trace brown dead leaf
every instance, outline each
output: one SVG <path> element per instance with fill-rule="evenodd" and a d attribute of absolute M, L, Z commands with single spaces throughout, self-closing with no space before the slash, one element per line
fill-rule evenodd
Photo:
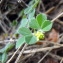
<path fill-rule="evenodd" d="M 44 42 L 38 42 L 35 44 L 40 45 L 44 44 L 42 43 Z"/>
<path fill-rule="evenodd" d="M 50 41 L 57 42 L 58 40 L 59 33 L 54 29 L 52 29 L 49 35 L 48 40 Z"/>
<path fill-rule="evenodd" d="M 51 58 L 50 59 L 49 57 L 45 63 L 58 63 L 58 61 Z"/>

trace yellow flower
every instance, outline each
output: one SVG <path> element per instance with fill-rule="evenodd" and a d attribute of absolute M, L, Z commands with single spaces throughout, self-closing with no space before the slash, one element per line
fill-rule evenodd
<path fill-rule="evenodd" d="M 37 38 L 37 40 L 41 40 L 45 38 L 43 37 L 45 37 L 43 33 L 39 31 L 35 32 L 34 34 Z"/>

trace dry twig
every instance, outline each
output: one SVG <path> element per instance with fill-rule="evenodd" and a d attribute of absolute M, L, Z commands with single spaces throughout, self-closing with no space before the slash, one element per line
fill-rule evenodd
<path fill-rule="evenodd" d="M 63 12 L 61 13 L 56 17 L 51 21 L 53 22 L 61 16 L 63 15 Z"/>
<path fill-rule="evenodd" d="M 41 63 L 41 60 L 42 62 L 44 58 L 49 54 L 52 49 L 48 51 L 38 62 L 39 63 Z"/>
<path fill-rule="evenodd" d="M 26 43 L 20 52 L 15 62 L 16 63 L 18 63 L 18 61 L 22 55 L 22 54 L 27 46 L 27 45 Z"/>
<path fill-rule="evenodd" d="M 11 57 L 6 63 L 10 63 L 11 61 L 14 57 L 21 47 L 19 47 L 14 53 Z"/>
<path fill-rule="evenodd" d="M 31 50 L 33 49 L 29 50 L 25 50 L 23 53 L 25 54 L 38 52 L 42 51 L 46 51 L 52 49 L 56 49 L 62 47 L 63 47 L 63 43 L 62 45 L 59 45 L 55 46 L 57 45 L 50 47 L 48 47 L 36 49 Z"/>
<path fill-rule="evenodd" d="M 63 62 L 63 57 L 60 62 L 61 63 Z"/>

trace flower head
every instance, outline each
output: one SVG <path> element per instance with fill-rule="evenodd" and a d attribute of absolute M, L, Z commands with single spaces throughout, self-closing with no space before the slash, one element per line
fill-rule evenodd
<path fill-rule="evenodd" d="M 45 38 L 44 34 L 42 32 L 38 31 L 33 34 L 37 37 L 37 40 L 41 40 Z"/>

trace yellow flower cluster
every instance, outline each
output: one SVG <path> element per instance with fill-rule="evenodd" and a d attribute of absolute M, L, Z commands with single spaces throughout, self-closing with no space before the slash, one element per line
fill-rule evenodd
<path fill-rule="evenodd" d="M 45 38 L 44 34 L 42 32 L 38 31 L 33 34 L 37 37 L 37 40 L 41 40 Z"/>

